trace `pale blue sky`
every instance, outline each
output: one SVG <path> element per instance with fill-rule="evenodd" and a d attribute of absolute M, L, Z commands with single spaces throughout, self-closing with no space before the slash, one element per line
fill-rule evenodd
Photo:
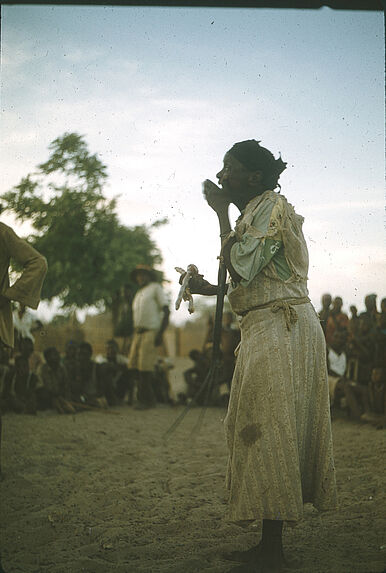
<path fill-rule="evenodd" d="M 255 138 L 289 163 L 281 179 L 283 193 L 305 219 L 305 234 L 310 248 L 310 295 L 317 308 L 323 291 L 343 296 L 346 310 L 352 302 L 362 309 L 365 293 L 377 292 L 379 299 L 386 296 L 384 189 L 384 46 L 382 13 L 321 10 L 56 6 L 2 5 L 2 102 L 1 193 L 18 183 L 20 178 L 48 157 L 47 144 L 68 130 L 84 134 L 92 152 L 98 153 L 108 167 L 109 179 L 106 195 L 120 195 L 119 210 L 121 221 L 129 225 L 148 223 L 166 215 L 171 223 L 153 233 L 164 255 L 164 271 L 171 282 L 178 277 L 173 268 L 194 262 L 213 282 L 217 276 L 218 232 L 216 218 L 201 196 L 201 182 L 207 178 L 214 179 L 226 150 L 237 140 Z M 185 307 L 174 317 L 178 320 L 188 318 Z M 179 286 L 170 285 L 173 303 Z"/>

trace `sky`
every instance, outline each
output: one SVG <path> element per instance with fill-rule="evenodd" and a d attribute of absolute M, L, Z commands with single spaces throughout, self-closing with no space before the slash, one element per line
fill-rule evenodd
<path fill-rule="evenodd" d="M 280 179 L 283 194 L 305 219 L 304 230 L 310 253 L 309 284 L 310 298 L 318 310 L 322 293 L 342 296 L 346 312 L 352 303 L 364 311 L 364 295 L 376 292 L 379 303 L 386 295 L 386 248 L 384 174 L 384 25 L 382 12 L 359 11 L 216 8 L 48 5 L 1 5 L 1 93 L 0 194 L 9 190 L 49 156 L 49 143 L 66 132 L 76 132 L 84 136 L 91 153 L 96 153 L 107 166 L 108 180 L 104 192 L 107 197 L 118 196 L 119 221 L 130 226 L 147 224 L 167 216 L 169 223 L 150 232 L 161 251 L 174 323 L 190 320 L 185 302 L 178 311 L 173 310 L 179 287 L 176 269 L 194 262 L 209 281 L 216 283 L 220 243 L 217 217 L 202 197 L 202 183 L 206 178 L 215 181 L 225 153 L 237 140 L 256 139 L 288 164 Z M 28 226 L 19 226 L 8 213 L 0 218 L 21 234 L 28 232 Z M 36 314 L 47 320 L 57 307 L 41 304 Z M 236 207 L 231 207 L 232 222 L 238 215 Z"/>

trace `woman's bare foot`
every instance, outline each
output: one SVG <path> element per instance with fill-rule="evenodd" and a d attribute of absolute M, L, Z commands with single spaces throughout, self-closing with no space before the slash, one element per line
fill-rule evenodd
<path fill-rule="evenodd" d="M 284 560 L 279 557 L 278 559 L 270 559 L 266 560 L 262 556 L 261 559 L 257 559 L 257 561 L 253 563 L 245 563 L 232 568 L 227 573 L 282 573 L 285 567 Z"/>
<path fill-rule="evenodd" d="M 259 544 L 246 551 L 237 551 L 226 554 L 223 555 L 225 559 L 232 561 L 237 561 L 243 564 L 232 568 L 228 573 L 280 573 L 288 564 L 285 558 L 282 550 L 273 553 L 270 548 L 264 548 L 261 541 Z"/>
<path fill-rule="evenodd" d="M 227 553 L 223 553 L 222 556 L 225 559 L 229 561 L 241 563 L 254 563 L 258 558 L 261 552 L 261 541 L 259 544 L 247 550 L 243 551 L 235 551 Z"/>

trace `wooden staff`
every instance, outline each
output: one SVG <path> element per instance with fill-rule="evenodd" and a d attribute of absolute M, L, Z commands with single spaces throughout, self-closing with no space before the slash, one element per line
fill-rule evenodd
<path fill-rule="evenodd" d="M 226 284 L 227 270 L 222 255 L 219 256 L 218 283 L 215 318 L 213 332 L 213 342 L 211 362 L 208 373 L 204 381 L 192 400 L 184 409 L 165 433 L 163 438 L 167 438 L 177 428 L 193 405 L 195 405 L 198 398 L 205 392 L 204 406 L 200 413 L 198 420 L 191 433 L 198 432 L 207 408 L 207 405 L 213 389 L 218 380 L 218 376 L 221 365 L 220 348 L 221 340 L 223 309 L 224 301 L 226 290 Z"/>

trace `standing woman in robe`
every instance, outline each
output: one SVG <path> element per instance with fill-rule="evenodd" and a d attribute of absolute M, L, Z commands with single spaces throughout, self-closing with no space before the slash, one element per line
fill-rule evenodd
<path fill-rule="evenodd" d="M 218 215 L 223 258 L 230 276 L 227 294 L 233 310 L 240 317 L 241 343 L 238 352 L 225 426 L 229 455 L 226 481 L 229 494 L 229 518 L 235 522 L 262 521 L 262 541 L 245 553 L 237 552 L 227 556 L 231 560 L 249 563 L 233 570 L 264 573 L 280 571 L 284 563 L 282 540 L 283 522 L 298 522 L 303 516 L 303 504 L 309 502 L 322 511 L 336 508 L 336 489 L 331 430 L 325 340 L 319 319 L 309 299 L 307 286 L 308 252 L 302 229 L 303 219 L 276 189 L 280 175 L 287 165 L 253 139 L 237 143 L 225 154 L 223 167 L 217 176 L 220 187 L 208 180 L 204 182 L 204 194 L 209 205 Z M 191 293 L 216 294 L 218 288 L 198 276 L 190 281 Z M 233 231 L 230 225 L 228 208 L 232 202 L 242 212 Z"/>

